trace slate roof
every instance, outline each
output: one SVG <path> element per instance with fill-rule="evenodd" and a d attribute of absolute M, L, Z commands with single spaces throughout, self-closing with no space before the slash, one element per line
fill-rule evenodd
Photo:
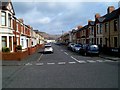
<path fill-rule="evenodd" d="M 14 10 L 11 0 L 8 0 L 8 2 L 0 2 L 0 9 L 4 10 L 8 10 L 7 7 L 9 3 L 11 3 L 13 10 L 14 14 L 13 12 L 14 16 L 15 14 Z"/>
<path fill-rule="evenodd" d="M 81 31 L 86 29 L 90 26 L 86 25 L 85 26 L 81 28 L 78 30 L 76 31 Z"/>
<path fill-rule="evenodd" d="M 95 21 L 90 21 L 88 24 L 88 25 L 93 26 L 95 25 Z"/>
<path fill-rule="evenodd" d="M 100 22 L 100 23 L 109 21 L 119 17 L 120 13 L 120 8 L 117 9 L 112 12 L 101 17 L 96 20 L 96 22 Z"/>

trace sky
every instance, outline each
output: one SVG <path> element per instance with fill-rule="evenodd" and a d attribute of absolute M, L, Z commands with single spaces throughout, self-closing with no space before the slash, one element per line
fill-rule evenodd
<path fill-rule="evenodd" d="M 60 34 L 62 34 L 62 30 L 64 33 L 70 31 L 74 28 L 75 28 L 80 25 L 84 26 L 85 25 L 88 23 L 88 20 L 94 20 L 94 17 L 96 13 L 99 13 L 101 16 L 106 14 L 108 6 L 114 6 L 116 10 L 118 7 L 118 2 L 13 2 L 13 6 L 15 11 L 15 16 L 18 18 L 23 18 L 26 25 L 30 25 L 31 26 L 36 30 L 42 31 L 53 35 Z"/>

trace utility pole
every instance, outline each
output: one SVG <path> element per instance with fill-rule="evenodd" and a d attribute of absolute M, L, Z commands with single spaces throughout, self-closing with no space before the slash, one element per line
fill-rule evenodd
<path fill-rule="evenodd" d="M 63 41 L 63 35 L 64 31 L 62 29 L 62 35 L 61 40 L 63 44 L 64 39 Z"/>
<path fill-rule="evenodd" d="M 62 36 L 64 32 L 62 29 Z"/>

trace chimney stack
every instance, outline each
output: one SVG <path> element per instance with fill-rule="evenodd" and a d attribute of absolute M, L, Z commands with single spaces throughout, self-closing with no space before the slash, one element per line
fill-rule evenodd
<path fill-rule="evenodd" d="M 100 14 L 98 13 L 95 14 L 95 19 L 96 19 L 100 18 Z"/>
<path fill-rule="evenodd" d="M 78 30 L 82 28 L 82 26 L 78 26 L 78 28 L 77 26 Z"/>
<path fill-rule="evenodd" d="M 88 25 L 91 21 L 93 20 L 88 20 Z"/>
<path fill-rule="evenodd" d="M 114 6 L 109 6 L 107 10 L 107 12 L 108 14 L 115 10 Z"/>
<path fill-rule="evenodd" d="M 24 22 L 22 18 L 19 18 L 19 21 L 23 23 Z"/>

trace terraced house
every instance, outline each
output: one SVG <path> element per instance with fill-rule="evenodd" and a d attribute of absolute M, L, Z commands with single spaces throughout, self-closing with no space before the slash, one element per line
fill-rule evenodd
<path fill-rule="evenodd" d="M 120 42 L 119 35 L 119 31 L 120 33 L 119 26 L 119 16 L 120 8 L 119 8 L 115 10 L 116 9 L 112 6 L 108 7 L 108 13 L 102 17 L 101 17 L 103 20 L 103 24 L 104 28 L 103 26 L 104 34 L 104 42 L 103 42 L 105 46 L 112 48 L 119 48 L 120 47 L 119 40 Z"/>
<path fill-rule="evenodd" d="M 102 22 L 100 18 L 101 17 L 99 13 L 98 12 L 95 16 L 95 32 L 94 32 L 96 40 L 96 44 L 99 45 L 103 46 L 103 35 Z"/>
<path fill-rule="evenodd" d="M 9 47 L 11 52 L 15 51 L 14 50 L 14 45 L 13 41 L 14 43 L 13 39 L 15 35 L 13 32 L 15 31 L 13 27 L 13 21 L 15 13 L 11 2 L 7 3 L 9 2 L 3 2 L 1 6 L 0 7 L 0 17 L 1 15 L 0 20 L 1 20 L 0 23 L 1 21 L 0 28 L 0 41 L 2 42 L 0 42 L 2 46 L 1 45 L 0 49 L 2 49 L 2 47 Z"/>
<path fill-rule="evenodd" d="M 34 30 L 33 32 L 33 28 L 29 25 L 24 24 L 24 20 L 22 19 L 17 19 L 15 16 L 15 12 L 11 1 L 9 0 L 9 2 L 2 2 L 0 6 L 0 46 L 1 44 L 0 49 L 2 52 L 3 48 L 8 48 L 13 55 L 13 52 L 17 52 L 16 46 L 17 47 L 21 45 L 22 46 L 22 50 L 20 51 L 25 51 L 29 54 L 33 53 L 40 44 L 43 44 L 44 40 L 44 36 L 43 38 L 40 34 L 37 34 Z M 38 43 L 37 44 L 38 40 L 42 40 L 38 42 L 42 42 L 43 43 Z"/>
<path fill-rule="evenodd" d="M 109 48 L 110 51 L 119 52 L 120 52 L 120 8 L 119 8 L 115 10 L 114 6 L 109 6 L 107 9 L 107 14 L 106 14 L 102 16 L 101 17 L 99 13 L 95 14 L 95 21 L 88 20 L 88 24 L 80 28 L 77 28 L 77 31 L 75 31 L 73 36 L 71 33 L 72 40 L 73 39 L 74 39 L 73 43 L 91 44 L 96 44 L 102 46 L 100 47 L 104 47 Z M 76 38 L 74 38 L 74 36 L 75 34 L 76 36 Z"/>
<path fill-rule="evenodd" d="M 91 44 L 95 44 L 96 42 L 96 34 L 95 30 L 96 32 L 95 27 L 95 21 L 93 21 L 89 20 L 88 22 L 89 34 L 89 43 Z"/>

